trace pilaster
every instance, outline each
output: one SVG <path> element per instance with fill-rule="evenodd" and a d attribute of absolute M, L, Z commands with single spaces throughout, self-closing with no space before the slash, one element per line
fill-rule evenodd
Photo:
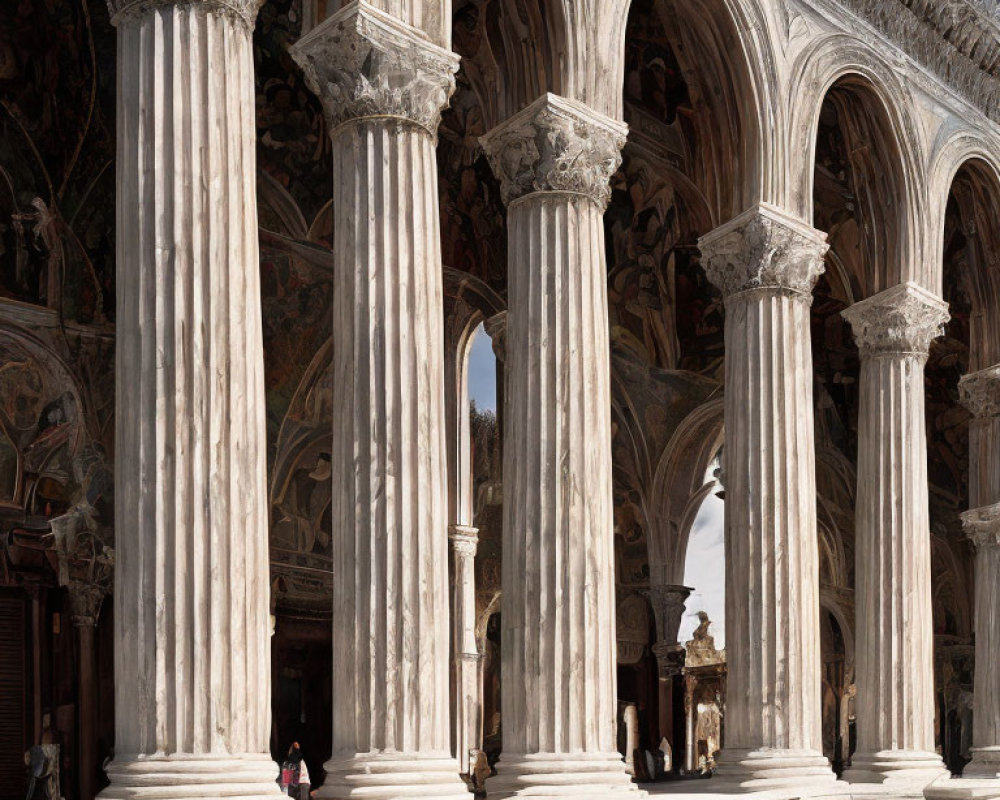
<path fill-rule="evenodd" d="M 616 647 L 610 431 L 610 368 L 603 215 L 610 194 L 609 179 L 619 165 L 626 127 L 572 101 L 548 93 L 489 133 L 482 141 L 508 207 L 508 309 L 505 348 L 504 477 L 505 487 L 502 582 L 502 666 L 505 685 L 517 688 L 503 693 L 503 756 L 487 786 L 491 797 L 607 797 L 638 793 L 616 748 Z"/>
<path fill-rule="evenodd" d="M 857 688 L 858 749 L 844 778 L 853 783 L 883 783 L 922 787 L 946 773 L 934 742 L 933 642 L 924 373 L 930 345 L 948 318 L 947 304 L 915 283 L 904 283 L 851 306 L 842 314 L 852 325 L 861 356 L 858 477 L 856 514 Z"/>
<path fill-rule="evenodd" d="M 433 43 L 424 32 L 364 2 L 351 2 L 314 29 L 290 50 L 322 103 L 333 147 L 334 268 L 333 273 L 333 406 L 338 409 L 333 428 L 334 599 L 333 604 L 333 753 L 326 765 L 327 779 L 317 796 L 332 798 L 466 797 L 467 792 L 451 750 L 449 699 L 449 646 L 448 521 L 442 280 L 435 143 L 440 114 L 453 91 L 459 57 Z"/>

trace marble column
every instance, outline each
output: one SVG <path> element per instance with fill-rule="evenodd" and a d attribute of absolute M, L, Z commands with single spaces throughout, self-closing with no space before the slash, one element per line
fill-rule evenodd
<path fill-rule="evenodd" d="M 835 776 L 822 752 L 818 571 L 813 405 L 813 372 L 809 325 L 812 287 L 823 270 L 826 235 L 774 207 L 760 204 L 698 241 L 708 278 L 721 289 L 725 303 L 725 436 L 722 467 L 726 478 L 726 644 L 728 669 L 725 747 L 718 760 L 717 780 L 740 789 L 820 787 L 834 783 Z"/>
<path fill-rule="evenodd" d="M 264 378 L 257 236 L 255 130 L 252 30 L 260 0 L 110 0 L 112 19 L 117 28 L 117 194 L 115 699 L 116 715 L 115 753 L 104 798 L 268 797 L 276 795 L 275 766 L 268 752 L 270 726 L 269 589 Z"/>
<path fill-rule="evenodd" d="M 684 664 L 684 648 L 677 640 L 679 628 L 685 609 L 685 603 L 693 589 L 676 585 L 653 584 L 646 593 L 654 613 L 657 637 L 652 649 L 657 661 L 658 675 L 658 728 L 661 739 L 666 739 L 671 749 L 671 772 L 677 765 L 677 745 L 674 734 L 674 682 L 681 674 Z"/>
<path fill-rule="evenodd" d="M 333 541 L 333 750 L 319 797 L 336 798 L 464 797 L 468 794 L 450 747 L 449 671 L 448 516 L 445 424 L 442 274 L 435 147 L 440 114 L 454 89 L 459 57 L 432 43 L 425 33 L 363 2 L 349 3 L 301 39 L 291 51 L 323 105 L 333 150 L 334 223 L 333 320 L 333 517 L 336 534 Z"/>
<path fill-rule="evenodd" d="M 935 753 L 934 724 L 933 641 L 924 372 L 931 341 L 939 335 L 948 317 L 947 304 L 915 283 L 898 285 L 851 306 L 842 313 L 852 326 L 861 357 L 858 422 L 858 485 L 856 506 L 857 748 L 844 779 L 854 783 L 886 783 L 925 786 L 945 772 L 940 756 Z"/>
<path fill-rule="evenodd" d="M 476 634 L 475 558 L 478 546 L 478 530 L 474 527 L 454 524 L 449 527 L 449 539 L 451 551 L 452 671 L 452 723 L 453 751 L 458 760 L 460 771 L 463 775 L 471 775 L 481 743 L 482 729 L 482 684 L 481 661 Z"/>
<path fill-rule="evenodd" d="M 962 377 L 959 385 L 962 402 L 974 414 L 970 424 L 970 502 L 973 509 L 963 514 L 963 525 L 976 550 L 975 579 L 975 669 L 972 761 L 965 767 L 961 779 L 939 781 L 924 793 L 929 800 L 968 800 L 1000 797 L 1000 671 L 995 667 L 1000 661 L 1000 365 Z"/>
<path fill-rule="evenodd" d="M 637 792 L 616 749 L 616 653 L 610 414 L 610 360 L 603 216 L 610 194 L 609 179 L 619 165 L 626 127 L 575 102 L 548 93 L 497 127 L 482 140 L 508 209 L 508 309 L 505 346 L 504 505 L 502 596 L 503 752 L 496 777 L 486 782 L 491 797 L 606 797 Z"/>

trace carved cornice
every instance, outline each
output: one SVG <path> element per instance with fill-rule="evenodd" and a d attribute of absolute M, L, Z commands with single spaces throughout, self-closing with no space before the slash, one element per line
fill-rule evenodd
<path fill-rule="evenodd" d="M 987 419 L 1000 416 L 1000 364 L 962 377 L 959 382 L 960 401 L 977 419 Z"/>
<path fill-rule="evenodd" d="M 137 18 L 158 8 L 177 6 L 201 7 L 208 11 L 228 15 L 245 25 L 248 31 L 252 31 L 258 11 L 265 0 L 107 0 L 112 23 L 116 25 L 128 18 Z"/>
<path fill-rule="evenodd" d="M 534 192 L 553 192 L 579 194 L 592 198 L 603 210 L 611 199 L 610 179 L 621 163 L 621 150 L 627 138 L 627 126 L 594 111 L 584 104 L 551 94 L 546 94 L 495 128 L 480 140 L 495 175 L 500 179 L 503 201 L 508 204 Z"/>
<path fill-rule="evenodd" d="M 453 552 L 460 556 L 475 557 L 478 549 L 479 538 L 478 535 L 478 528 L 455 524 L 449 525 L 449 539 Z"/>
<path fill-rule="evenodd" d="M 978 550 L 989 547 L 1000 547 L 1000 503 L 965 511 L 961 516 L 964 529 L 968 537 L 974 544 Z"/>
<path fill-rule="evenodd" d="M 708 277 L 722 292 L 725 298 L 755 290 L 774 290 L 810 297 L 814 285 L 824 270 L 824 258 L 828 248 L 825 234 L 772 206 L 761 204 L 701 237 L 698 244 L 701 255 L 701 263 Z"/>
<path fill-rule="evenodd" d="M 841 5 L 866 21 L 908 55 L 995 120 L 1000 120 L 1000 30 L 996 9 L 989 0 L 841 0 L 837 0 Z"/>
<path fill-rule="evenodd" d="M 322 102 L 331 135 L 346 122 L 373 118 L 393 118 L 414 123 L 436 136 L 441 114 L 455 89 L 455 77 L 460 61 L 459 56 L 432 43 L 424 33 L 411 27 L 363 2 L 353 2 L 315 28 L 290 48 L 290 53 L 303 70 L 306 83 Z"/>
<path fill-rule="evenodd" d="M 853 305 L 843 311 L 842 315 L 852 326 L 856 343 L 863 356 L 877 356 L 908 355 L 927 358 L 931 341 L 943 333 L 943 327 L 950 317 L 947 303 L 916 283 L 908 282 L 893 287 Z"/>

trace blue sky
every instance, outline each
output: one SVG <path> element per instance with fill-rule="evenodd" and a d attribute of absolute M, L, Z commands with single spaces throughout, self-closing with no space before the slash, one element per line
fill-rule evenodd
<path fill-rule="evenodd" d="M 473 340 L 469 358 L 468 374 L 469 392 L 470 400 L 474 401 L 479 410 L 496 411 L 496 362 L 491 339 L 485 332 L 481 323 L 473 334 Z"/>

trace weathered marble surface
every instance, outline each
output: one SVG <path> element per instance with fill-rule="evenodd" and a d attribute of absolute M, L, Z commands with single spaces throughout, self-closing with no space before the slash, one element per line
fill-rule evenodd
<path fill-rule="evenodd" d="M 348 4 L 294 45 L 292 52 L 324 106 L 333 146 L 334 196 L 333 340 L 334 350 L 332 471 L 333 475 L 333 750 L 320 796 L 334 798 L 466 797 L 467 792 L 450 749 L 449 679 L 448 517 L 445 433 L 443 304 L 435 136 L 441 110 L 452 93 L 459 58 L 431 42 L 424 33 L 363 2 Z"/>
<path fill-rule="evenodd" d="M 115 644 L 116 757 L 107 771 L 112 784 L 100 795 L 105 798 L 269 797 L 278 795 L 270 753 L 270 664 L 263 360 L 258 263 L 253 65 L 250 31 L 258 3 L 205 0 L 196 3 L 134 0 L 109 4 L 118 28 L 116 521 Z"/>
<path fill-rule="evenodd" d="M 784 787 L 797 790 L 835 783 L 835 777 L 822 751 L 820 695 L 819 591 L 815 496 L 815 466 L 809 313 L 812 287 L 823 270 L 826 236 L 774 207 L 761 204 L 700 239 L 703 268 L 722 292 L 726 303 L 725 447 L 723 469 L 726 487 L 726 648 L 728 652 L 726 738 L 715 780 L 745 789 Z"/>
<path fill-rule="evenodd" d="M 508 201 L 509 297 L 505 344 L 506 384 L 504 467 L 505 486 L 502 597 L 503 685 L 516 688 L 503 692 L 503 753 L 496 776 L 486 782 L 491 797 L 606 797 L 638 793 L 616 748 L 615 603 L 610 435 L 610 374 L 603 213 L 625 135 L 624 126 L 579 104 L 553 95 L 545 95 L 484 137 L 483 144 Z"/>
<path fill-rule="evenodd" d="M 848 307 L 842 314 L 851 324 L 861 355 L 858 478 L 856 517 L 857 682 L 857 749 L 845 779 L 853 783 L 882 783 L 923 787 L 946 773 L 940 756 L 935 752 L 931 577 L 924 374 L 930 344 L 949 317 L 947 304 L 920 286 L 906 282 Z"/>

